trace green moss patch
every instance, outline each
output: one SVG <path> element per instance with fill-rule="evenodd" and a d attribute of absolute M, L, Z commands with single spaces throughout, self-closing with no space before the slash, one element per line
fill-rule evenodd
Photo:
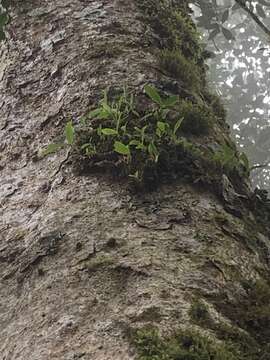
<path fill-rule="evenodd" d="M 2 0 L 0 8 L 0 41 L 5 40 L 6 36 L 5 35 L 4 29 L 7 24 L 9 23 L 10 19 L 10 17 L 8 13 L 8 8 L 10 4 L 10 0 Z"/>
<path fill-rule="evenodd" d="M 180 105 L 179 112 L 183 118 L 183 123 L 181 129 L 184 133 L 191 134 L 199 136 L 208 134 L 210 129 L 213 125 L 214 121 L 214 116 L 212 110 L 204 104 L 194 104 L 189 101 L 183 101 Z"/>
<path fill-rule="evenodd" d="M 202 58 L 202 48 L 200 42 L 200 36 L 189 14 L 190 10 L 188 8 L 187 2 L 175 3 L 173 5 L 169 2 L 165 0 L 137 0 L 137 4 L 143 15 L 143 20 L 149 24 L 155 33 L 159 36 L 161 40 L 157 47 L 162 48 L 166 48 L 171 50 L 175 50 L 179 49 L 183 54 L 184 56 L 197 62 L 199 62 Z"/>
<path fill-rule="evenodd" d="M 200 74 L 197 67 L 193 62 L 193 61 L 186 58 L 182 54 L 179 50 L 172 50 L 166 49 L 158 52 L 158 58 L 159 66 L 169 74 L 170 76 L 179 80 L 184 84 L 186 89 L 196 90 L 200 88 L 201 79 L 200 78 Z"/>
<path fill-rule="evenodd" d="M 247 294 L 240 299 L 237 306 L 234 310 L 234 318 L 232 319 L 238 325 L 246 330 L 256 338 L 259 342 L 264 343 L 268 343 L 270 338 L 270 285 L 263 280 L 258 280 L 254 282 L 244 282 L 243 286 Z M 224 307 L 224 311 L 228 313 L 228 317 L 232 317 L 230 306 L 226 306 L 228 307 Z"/>
<path fill-rule="evenodd" d="M 133 339 L 133 343 L 138 353 L 137 360 L 237 360 L 244 359 L 239 351 L 231 346 L 202 335 L 196 331 L 190 330 L 180 330 L 170 337 L 162 338 L 159 334 L 157 329 L 150 327 L 137 330 Z"/>
<path fill-rule="evenodd" d="M 189 14 L 189 9 L 187 3 L 181 2 L 172 4 L 165 0 L 137 0 L 138 7 L 143 12 L 143 21 L 149 24 L 155 34 L 159 37 L 160 41 L 157 43 L 153 40 L 152 48 L 153 52 L 156 56 L 159 67 L 168 74 L 171 78 L 176 79 L 187 89 L 193 90 L 199 93 L 205 87 L 205 74 L 206 68 L 204 64 L 203 51 L 200 36 Z"/>
<path fill-rule="evenodd" d="M 205 90 L 203 95 L 205 100 L 209 105 L 212 109 L 219 123 L 223 128 L 225 131 L 226 129 L 228 133 L 229 127 L 225 121 L 227 113 L 227 112 L 224 106 L 220 97 L 214 94 L 209 92 L 210 91 Z M 225 130 L 224 128 L 225 126 Z"/>
<path fill-rule="evenodd" d="M 245 350 L 247 355 L 251 355 L 251 360 L 267 359 L 270 352 L 269 340 L 270 338 L 270 285 L 264 280 L 259 280 L 255 281 L 244 281 L 242 285 L 245 292 L 234 299 L 229 300 L 226 294 L 221 294 L 220 298 L 210 299 L 213 303 L 218 311 L 230 320 L 233 325 L 231 328 L 227 327 L 214 327 L 209 321 L 206 326 L 215 330 L 220 337 L 224 338 L 228 338 L 235 342 L 237 342 L 242 349 Z M 246 335 L 242 332 L 237 331 L 238 328 L 244 330 Z"/>
<path fill-rule="evenodd" d="M 208 329 L 214 332 L 216 337 L 221 340 L 228 344 L 232 344 L 235 348 L 240 349 L 241 353 L 243 354 L 245 359 L 251 359 L 255 360 L 260 359 L 262 352 L 260 344 L 247 332 L 237 326 L 226 323 L 222 321 L 214 320 L 211 316 L 208 306 L 203 302 L 197 298 L 191 305 L 189 313 L 191 319 L 195 324 L 200 326 L 205 329 Z"/>
<path fill-rule="evenodd" d="M 208 322 L 208 321 L 210 318 L 209 311 L 207 305 L 203 302 L 199 300 L 195 300 L 192 304 L 189 311 L 189 314 L 192 320 L 199 324 L 204 322 Z"/>

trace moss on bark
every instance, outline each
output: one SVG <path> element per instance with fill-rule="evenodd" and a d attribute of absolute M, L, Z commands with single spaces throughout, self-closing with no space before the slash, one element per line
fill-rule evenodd
<path fill-rule="evenodd" d="M 133 342 L 138 352 L 138 360 L 209 360 L 242 360 L 246 359 L 239 349 L 232 344 L 218 341 L 206 335 L 202 335 L 197 330 L 191 329 L 179 330 L 170 336 L 162 337 L 155 328 L 147 327 L 136 331 Z"/>

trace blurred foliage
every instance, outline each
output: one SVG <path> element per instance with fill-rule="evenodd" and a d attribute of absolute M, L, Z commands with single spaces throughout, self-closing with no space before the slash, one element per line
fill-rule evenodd
<path fill-rule="evenodd" d="M 208 40 L 214 40 L 218 34 L 222 34 L 227 41 L 235 40 L 235 33 L 232 28 L 233 18 L 238 17 L 241 23 L 243 19 L 241 13 L 248 14 L 248 22 L 252 19 L 257 23 L 257 26 L 268 35 L 270 42 L 270 30 L 263 20 L 267 18 L 270 7 L 270 2 L 266 0 L 260 0 L 256 1 L 248 0 L 249 1 L 241 0 L 194 0 L 190 2 L 199 9 L 200 15 L 196 18 L 198 27 L 202 27 L 208 31 Z M 240 14 L 240 16 L 236 16 Z"/>
<path fill-rule="evenodd" d="M 198 0 L 193 3 L 194 17 L 204 36 L 204 40 L 207 44 L 207 50 L 210 54 L 208 62 L 210 69 L 209 79 L 211 84 L 222 97 L 228 111 L 228 118 L 232 132 L 241 151 L 245 151 L 254 170 L 251 173 L 254 185 L 263 188 L 270 190 L 270 167 L 266 164 L 270 162 L 270 52 L 270 37 L 247 12 L 239 5 L 239 1 L 225 0 L 220 1 L 212 0 Z M 270 1 L 264 0 L 244 2 L 245 5 L 267 29 L 270 29 Z M 259 164 L 264 166 L 255 166 Z"/>
<path fill-rule="evenodd" d="M 5 39 L 5 35 L 4 28 L 6 24 L 7 24 L 9 20 L 9 16 L 7 10 L 7 9 L 9 5 L 9 1 L 11 0 L 0 0 L 0 41 L 4 40 Z"/>

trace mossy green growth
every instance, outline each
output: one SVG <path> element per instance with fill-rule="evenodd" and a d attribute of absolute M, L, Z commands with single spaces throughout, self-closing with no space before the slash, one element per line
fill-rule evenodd
<path fill-rule="evenodd" d="M 161 68 L 167 72 L 170 76 L 179 80 L 183 83 L 186 89 L 195 90 L 199 90 L 201 85 L 201 80 L 198 69 L 197 65 L 193 61 L 188 59 L 181 53 L 179 49 L 177 50 L 163 49 L 158 54 L 158 61 Z"/>
<path fill-rule="evenodd" d="M 239 308 L 239 318 L 237 318 L 237 322 L 239 322 L 240 326 L 244 328 L 254 334 L 258 340 L 265 341 L 269 342 L 270 336 L 270 286 L 266 281 L 262 280 L 258 280 L 254 282 L 244 282 L 243 285 L 247 293 L 247 297 L 241 301 L 241 305 Z"/>
<path fill-rule="evenodd" d="M 191 329 L 189 330 L 179 330 L 172 336 L 164 338 L 161 337 L 157 329 L 152 327 L 145 327 L 145 328 L 138 330 L 135 334 L 133 342 L 138 353 L 137 360 L 240 360 L 244 359 L 238 350 L 231 346 L 202 335 L 198 332 Z"/>
<path fill-rule="evenodd" d="M 205 100 L 209 105 L 212 109 L 214 114 L 219 121 L 219 122 L 222 126 L 226 125 L 226 129 L 228 130 L 229 126 L 227 125 L 225 121 L 227 113 L 223 103 L 222 103 L 221 99 L 218 95 L 211 93 L 207 90 L 204 90 L 204 94 L 203 95 Z"/>
<path fill-rule="evenodd" d="M 187 2 L 182 1 L 182 2 L 172 4 L 165 0 L 136 0 L 137 4 L 144 16 L 144 20 L 150 24 L 154 31 L 161 39 L 160 48 L 166 48 L 170 50 L 180 50 L 186 58 L 192 59 L 196 62 L 200 62 L 202 59 L 202 47 L 200 41 L 200 36 L 190 16 Z"/>
<path fill-rule="evenodd" d="M 249 162 L 245 154 L 243 153 L 239 153 L 236 148 L 231 146 L 225 145 L 223 144 L 215 153 L 213 157 L 213 159 L 220 168 L 221 168 L 223 172 L 229 175 L 239 174 L 241 178 L 242 177 L 248 177 L 249 175 Z"/>
<path fill-rule="evenodd" d="M 218 339 L 228 344 L 232 344 L 234 348 L 240 349 L 241 353 L 243 354 L 245 359 L 254 360 L 260 358 L 258 357 L 261 353 L 261 348 L 257 341 L 245 331 L 240 329 L 236 326 L 230 324 L 223 321 L 213 320 L 209 311 L 209 307 L 202 300 L 196 299 L 192 304 L 190 308 L 189 313 L 191 319 L 195 324 L 200 326 L 205 329 L 209 329 L 213 331 Z"/>
<path fill-rule="evenodd" d="M 206 104 L 195 104 L 190 101 L 183 100 L 180 104 L 179 108 L 179 112 L 183 118 L 183 122 L 181 128 L 181 130 L 185 133 L 199 136 L 208 134 L 210 129 L 214 122 L 214 118 L 213 114 Z"/>
<path fill-rule="evenodd" d="M 222 298 L 213 300 L 218 311 L 231 320 L 232 324 L 244 330 L 257 346 L 253 345 L 253 350 L 254 354 L 252 359 L 266 359 L 270 352 L 270 346 L 269 342 L 270 336 L 270 286 L 264 279 L 254 281 L 245 281 L 241 284 L 247 293 L 244 295 L 238 295 L 236 299 L 229 301 L 226 297 L 222 296 Z M 253 344 L 252 342 L 250 341 L 245 343 Z"/>
<path fill-rule="evenodd" d="M 206 304 L 204 303 L 200 300 L 195 300 L 192 304 L 189 311 L 189 316 L 190 314 L 191 319 L 197 323 L 199 323 L 207 321 L 210 319 L 209 310 Z"/>
<path fill-rule="evenodd" d="M 8 12 L 8 10 L 7 10 L 10 4 L 10 0 L 2 0 L 0 8 L 0 41 L 4 40 L 6 38 L 4 30 L 4 28 L 8 23 L 10 19 Z"/>
<path fill-rule="evenodd" d="M 261 346 L 259 344 L 255 339 L 246 332 L 242 330 L 235 326 L 232 326 L 222 322 L 220 322 L 208 327 L 215 331 L 217 338 L 228 343 L 234 344 L 235 347 L 238 347 L 244 355 L 245 360 L 258 360 L 261 358 L 262 352 Z"/>
<path fill-rule="evenodd" d="M 189 14 L 190 10 L 187 2 L 172 2 L 165 0 L 137 0 L 137 4 L 144 16 L 143 20 L 149 24 L 156 35 L 153 39 L 153 51 L 157 58 L 160 67 L 167 72 L 169 76 L 182 82 L 187 89 L 193 89 L 199 93 L 204 87 L 206 83 L 205 78 L 206 68 L 204 64 L 203 52 L 203 48 L 200 35 Z M 160 39 L 156 44 L 156 36 Z"/>
<path fill-rule="evenodd" d="M 256 188 L 254 194 L 254 213 L 255 211 L 257 221 L 260 225 L 260 230 L 263 234 L 265 231 L 265 227 L 267 226 L 268 230 L 269 229 L 270 219 L 270 201 L 268 196 L 268 192 L 265 190 Z M 267 260 L 269 256 L 268 247 L 266 247 L 266 254 Z M 258 229 L 259 231 L 259 227 L 257 225 Z"/>

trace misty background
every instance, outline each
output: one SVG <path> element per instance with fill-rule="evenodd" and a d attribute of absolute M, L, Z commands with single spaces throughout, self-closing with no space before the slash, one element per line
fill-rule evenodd
<path fill-rule="evenodd" d="M 228 112 L 228 122 L 231 128 L 231 132 L 238 145 L 239 149 L 247 154 L 252 169 L 251 174 L 253 185 L 270 191 L 270 154 L 270 37 L 251 17 L 247 10 L 254 13 L 259 21 L 270 30 L 270 2 L 266 0 L 243 2 L 246 10 L 239 5 L 239 1 L 229 0 L 220 1 L 212 0 L 200 0 L 192 4 L 193 16 L 203 35 L 207 50 L 211 51 L 211 57 L 208 61 L 210 87 L 222 96 L 224 104 Z"/>

